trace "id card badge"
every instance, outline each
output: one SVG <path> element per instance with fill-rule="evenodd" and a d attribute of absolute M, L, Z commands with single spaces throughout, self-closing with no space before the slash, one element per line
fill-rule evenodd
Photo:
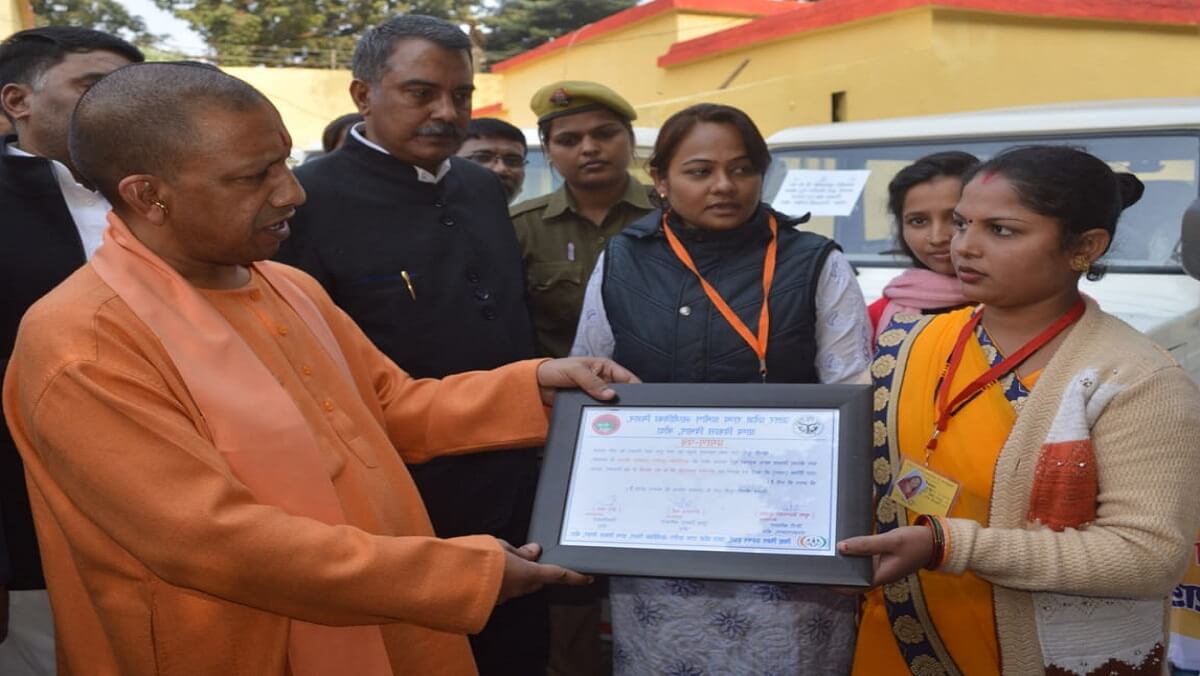
<path fill-rule="evenodd" d="M 945 517 L 951 509 L 960 487 L 958 483 L 908 459 L 904 459 L 890 497 L 914 513 Z"/>

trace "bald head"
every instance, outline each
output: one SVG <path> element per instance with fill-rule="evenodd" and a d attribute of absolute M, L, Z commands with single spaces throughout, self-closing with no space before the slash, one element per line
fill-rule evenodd
<path fill-rule="evenodd" d="M 271 105 L 261 93 L 243 81 L 202 64 L 172 63 L 143 63 L 118 69 L 97 82 L 80 99 L 71 121 L 69 137 L 69 150 L 74 165 L 115 207 L 121 204 L 117 187 L 123 178 L 137 174 L 168 176 L 188 157 L 202 150 L 204 139 L 196 122 L 205 112 L 214 110 L 240 112 Z"/>

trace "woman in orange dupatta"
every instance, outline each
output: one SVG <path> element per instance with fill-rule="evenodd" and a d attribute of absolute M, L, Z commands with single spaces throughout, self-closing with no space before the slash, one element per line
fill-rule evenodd
<path fill-rule="evenodd" d="M 956 575 L 922 569 L 918 574 L 921 584 L 917 596 L 905 580 L 871 591 L 864 605 L 854 673 L 863 675 L 902 674 L 909 668 L 900 651 L 884 644 L 894 644 L 893 631 L 915 635 L 913 621 L 931 622 L 938 630 L 943 648 L 953 655 L 964 674 L 994 675 L 1000 673 L 990 584 L 972 573 Z M 892 467 L 899 468 L 904 457 L 920 463 L 937 415 L 934 396 L 947 357 L 975 309 L 966 307 L 927 322 L 906 347 L 905 340 L 919 324 L 917 315 L 900 315 L 881 336 L 873 372 L 878 387 L 892 389 L 895 375 L 902 372 L 903 382 L 894 411 L 888 406 L 876 411 L 875 435 L 877 443 L 876 477 L 890 475 Z M 940 475 L 954 478 L 961 485 L 948 517 L 971 519 L 987 526 L 994 467 L 999 453 L 1037 376 L 1033 374 L 1022 379 L 1010 378 L 1005 386 L 988 388 L 955 416 L 954 423 L 939 435 L 938 451 L 931 455 L 928 467 Z M 959 391 L 1002 359 L 981 327 L 976 329 L 963 354 L 963 361 L 951 384 L 951 392 Z M 910 525 L 918 516 L 889 502 L 877 512 L 877 529 L 882 532 L 902 518 Z M 888 423 L 889 411 L 895 416 L 890 431 Z"/>
<path fill-rule="evenodd" d="M 840 554 L 876 556 L 875 588 L 865 598 L 853 670 L 856 676 L 907 674 L 934 676 L 1022 674 L 1153 674 L 1161 672 L 1166 641 L 1162 631 L 1164 601 L 1185 563 L 1189 536 L 1196 529 L 1196 500 L 1186 477 L 1200 468 L 1193 449 L 1200 438 L 1200 420 L 1194 420 L 1200 395 L 1181 369 L 1148 339 L 1084 299 L 1078 289 L 1079 277 L 1109 248 L 1120 212 L 1140 197 L 1143 185 L 1133 176 L 1116 174 L 1100 159 L 1069 147 L 1021 147 L 998 155 L 969 175 L 957 209 L 952 258 L 966 297 L 981 305 L 935 316 L 897 315 L 880 335 L 872 373 L 876 383 L 874 435 L 875 534 L 839 543 Z"/>

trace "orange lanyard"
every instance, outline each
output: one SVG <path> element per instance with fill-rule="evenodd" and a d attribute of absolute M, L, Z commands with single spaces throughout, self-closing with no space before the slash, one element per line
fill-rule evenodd
<path fill-rule="evenodd" d="M 965 386 L 956 396 L 950 397 L 951 384 L 961 363 L 967 342 L 982 318 L 984 308 L 980 306 L 960 332 L 937 387 L 937 402 L 938 414 L 933 433 L 926 447 L 926 463 L 937 446 L 938 437 L 946 428 L 951 418 L 984 390 L 995 383 L 1006 374 L 1014 370 L 1040 349 L 1068 328 L 1083 315 L 1086 305 L 1081 297 L 1065 314 L 1014 353 Z"/>
<path fill-rule="evenodd" d="M 663 213 L 662 228 L 670 246 L 677 258 L 696 276 L 708 298 L 729 324 L 753 350 L 758 357 L 760 372 L 764 383 L 766 381 L 767 369 L 766 359 L 769 331 L 769 316 L 768 299 L 776 268 L 777 238 L 777 223 L 773 214 L 769 214 L 768 221 L 771 234 L 771 239 L 767 246 L 763 267 L 763 297 L 759 320 L 757 338 L 747 326 L 732 310 L 716 289 L 702 276 L 691 257 L 668 225 L 667 213 Z"/>

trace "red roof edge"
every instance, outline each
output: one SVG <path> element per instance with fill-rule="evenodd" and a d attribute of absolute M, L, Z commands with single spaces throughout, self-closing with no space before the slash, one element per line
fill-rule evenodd
<path fill-rule="evenodd" d="M 669 50 L 657 60 L 658 66 L 664 68 L 697 60 L 747 45 L 776 40 L 798 33 L 829 27 L 921 6 L 926 6 L 1053 18 L 1071 18 L 1149 23 L 1195 25 L 1200 23 L 1200 0 L 1024 0 L 825 0 L 815 3 L 802 5 L 782 15 L 758 19 L 737 27 L 673 44 Z"/>
<path fill-rule="evenodd" d="M 492 65 L 491 72 L 501 72 L 542 57 L 575 44 L 582 43 L 670 11 L 689 11 L 705 13 L 755 17 L 790 12 L 795 8 L 794 3 L 775 0 L 654 0 L 648 3 L 623 10 L 537 47 Z"/>
<path fill-rule="evenodd" d="M 504 110 L 504 102 L 498 102 L 496 103 L 473 109 L 471 114 L 472 118 L 483 116 L 488 116 L 500 113 Z"/>

